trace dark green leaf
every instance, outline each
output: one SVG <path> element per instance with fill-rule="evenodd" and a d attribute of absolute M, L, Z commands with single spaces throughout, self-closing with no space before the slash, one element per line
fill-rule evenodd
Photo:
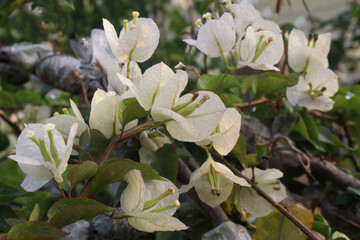
<path fill-rule="evenodd" d="M 99 131 L 95 129 L 91 129 L 90 132 L 90 137 L 89 137 L 88 131 L 83 132 L 80 137 L 79 144 L 81 149 L 80 150 L 80 155 L 79 153 L 80 160 L 89 160 L 89 155 L 94 159 L 92 160 L 97 161 L 103 153 L 107 146 L 108 146 L 109 140 Z"/>
<path fill-rule="evenodd" d="M 29 217 L 29 221 L 35 221 L 39 220 L 40 214 L 40 208 L 38 204 L 35 204 L 35 206 L 31 213 Z"/>
<path fill-rule="evenodd" d="M 118 116 L 120 123 L 124 126 L 130 122 L 134 120 L 142 118 L 148 116 L 150 112 L 149 111 L 145 111 L 143 107 L 139 104 L 136 98 L 127 98 L 129 99 L 125 99 L 119 103 Z"/>
<path fill-rule="evenodd" d="M 259 95 L 264 94 L 268 94 L 273 96 L 277 94 L 284 93 L 285 93 L 287 87 L 289 87 L 295 85 L 297 81 L 296 80 L 278 73 L 266 72 L 268 73 L 263 73 L 258 75 L 256 79 L 253 83 L 253 87 L 252 87 L 255 94 Z"/>
<path fill-rule="evenodd" d="M 224 89 L 226 89 L 234 87 L 240 87 L 236 77 L 232 75 L 230 75 L 228 74 L 223 80 L 224 74 L 216 75 L 210 75 L 204 74 L 206 75 L 203 75 L 198 79 L 197 86 L 199 89 L 214 90 L 218 83 L 223 79 L 222 83 L 221 84 L 218 88 L 217 90 Z"/>
<path fill-rule="evenodd" d="M 165 144 L 165 145 L 157 150 L 156 153 L 159 169 L 154 168 L 159 172 L 159 174 L 162 176 L 170 180 L 174 183 L 176 183 L 177 172 L 178 168 L 177 153 L 176 149 L 177 150 L 175 146 L 171 144 Z"/>
<path fill-rule="evenodd" d="M 50 221 L 50 223 L 59 228 L 85 218 L 92 218 L 100 214 L 112 211 L 115 209 L 110 207 L 91 199 L 77 198 L 73 198 L 71 199 L 62 199 L 54 203 L 49 209 L 47 215 Z"/>
<path fill-rule="evenodd" d="M 67 176 L 67 180 L 70 187 L 71 190 L 77 183 L 81 182 L 94 176 L 98 168 L 98 166 L 95 162 L 91 161 L 86 161 L 82 163 L 78 165 L 77 165 L 68 172 Z"/>
<path fill-rule="evenodd" d="M 18 217 L 14 210 L 13 210 L 11 206 L 4 205 L 0 205 L 0 232 L 7 232 L 10 228 L 6 221 L 7 218 L 16 218 Z"/>
<path fill-rule="evenodd" d="M 21 190 L 18 188 L 12 187 L 3 182 L 0 182 L 0 202 L 6 202 L 14 199 L 17 197 L 22 196 L 26 194 L 26 192 Z"/>
<path fill-rule="evenodd" d="M 244 168 L 246 168 L 248 167 L 246 163 L 246 156 L 247 152 L 246 147 L 246 141 L 243 135 L 240 135 L 236 145 L 234 147 L 232 151 L 232 152 L 239 161 Z"/>
<path fill-rule="evenodd" d="M 312 228 L 313 230 L 318 232 L 322 234 L 323 236 L 327 238 L 327 239 L 331 237 L 331 232 L 332 232 L 331 228 L 323 217 L 319 214 L 314 214 L 314 222 Z"/>
<path fill-rule="evenodd" d="M 180 231 L 169 231 L 167 232 L 156 232 L 156 240 L 182 240 L 184 235 L 184 233 Z"/>
<path fill-rule="evenodd" d="M 55 227 L 48 223 L 39 221 L 33 221 L 31 222 L 27 222 L 19 224 L 13 227 L 8 233 L 8 239 L 11 240 L 46 240 L 57 239 L 65 236 L 69 233 L 65 233 L 59 230 Z"/>
<path fill-rule="evenodd" d="M 141 163 L 126 159 L 112 158 L 104 162 L 99 168 L 95 176 L 97 181 L 99 185 L 103 185 L 122 181 L 127 172 L 134 169 L 137 169 L 141 171 L 143 179 L 146 180 L 154 179 L 158 180 L 162 180 L 161 176 L 152 168 L 149 166 Z"/>

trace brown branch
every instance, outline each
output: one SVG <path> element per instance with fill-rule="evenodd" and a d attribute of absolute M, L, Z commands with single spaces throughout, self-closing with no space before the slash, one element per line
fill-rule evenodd
<path fill-rule="evenodd" d="M 215 228 L 217 226 L 224 222 L 229 221 L 228 217 L 224 211 L 220 206 L 213 208 L 209 206 L 200 200 L 195 190 L 196 189 L 191 189 L 188 193 L 190 196 L 201 209 L 204 214 L 210 221 Z M 185 185 L 183 184 L 188 184 L 190 180 L 191 171 L 182 159 L 178 158 L 178 173 L 177 178 L 180 183 L 180 184 Z"/>
<path fill-rule="evenodd" d="M 225 159 L 222 155 L 218 154 L 215 155 L 220 158 L 236 175 L 245 179 L 257 193 L 271 204 L 276 208 L 292 222 L 304 233 L 311 239 L 314 240 L 320 240 L 313 232 L 294 216 L 289 212 L 281 205 L 277 203 L 254 183 L 248 178 L 244 175 L 235 167 Z"/>
<path fill-rule="evenodd" d="M 314 116 L 314 117 L 323 119 L 331 121 L 337 121 L 341 118 L 338 116 L 330 116 L 317 111 L 309 110 L 306 112 L 308 113 Z"/>
<path fill-rule="evenodd" d="M 282 98 L 285 95 L 281 94 L 280 95 L 272 99 L 269 99 L 267 98 L 263 95 L 258 99 L 254 101 L 247 102 L 238 104 L 234 104 L 237 108 L 241 109 L 245 109 L 250 108 L 261 105 L 264 105 L 272 102 Z"/>
<path fill-rule="evenodd" d="M 0 117 L 7 123 L 11 126 L 17 135 L 20 135 L 21 131 L 19 127 L 15 124 L 17 123 L 12 122 L 10 118 L 8 117 L 4 111 L 0 109 Z"/>

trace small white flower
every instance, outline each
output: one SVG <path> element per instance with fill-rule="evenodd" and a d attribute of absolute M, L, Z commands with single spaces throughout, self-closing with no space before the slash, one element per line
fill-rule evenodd
<path fill-rule="evenodd" d="M 227 199 L 231 193 L 233 188 L 234 183 L 238 184 L 242 186 L 250 186 L 245 180 L 234 175 L 231 170 L 224 165 L 220 163 L 214 161 L 208 153 L 208 158 L 202 166 L 194 171 L 191 175 L 189 185 L 183 185 L 180 190 L 180 194 L 189 191 L 193 186 L 197 192 L 199 197 L 203 202 L 212 207 L 216 207 Z"/>
<path fill-rule="evenodd" d="M 246 31 L 244 39 L 239 39 L 236 45 L 236 51 L 235 51 L 238 62 L 238 67 L 242 67 L 246 66 L 250 67 L 254 69 L 263 70 L 273 70 L 280 71 L 274 65 L 279 62 L 283 54 L 284 50 L 284 46 L 282 36 L 281 34 L 276 32 L 263 30 L 255 31 L 253 27 L 249 26 Z"/>
<path fill-rule="evenodd" d="M 50 131 L 55 129 L 55 124 L 51 123 L 47 123 L 49 124 L 45 124 L 45 129 L 46 131 Z"/>
<path fill-rule="evenodd" d="M 212 143 L 216 151 L 222 155 L 227 155 L 233 148 L 237 142 L 240 134 L 241 120 L 241 116 L 237 110 L 233 108 L 228 108 L 224 113 L 222 118 L 219 124 L 214 133 L 213 133 L 207 138 L 203 140 L 195 143 L 202 146 L 207 145 Z"/>
<path fill-rule="evenodd" d="M 129 184 L 123 192 L 120 199 L 121 208 L 125 215 L 128 215 L 128 223 L 137 230 L 149 232 L 160 231 L 178 231 L 187 229 L 187 227 L 180 221 L 176 218 L 172 216 L 180 205 L 178 200 L 179 196 L 179 191 L 171 181 L 164 179 L 164 181 L 158 180 L 150 180 L 144 181 L 139 170 L 134 169 L 130 171 L 125 175 L 124 180 Z"/>
<path fill-rule="evenodd" d="M 37 190 L 53 178 L 59 183 L 63 182 L 62 175 L 65 170 L 66 170 L 72 149 L 73 143 L 77 128 L 77 123 L 74 123 L 70 130 L 66 146 L 61 133 L 56 130 L 51 130 L 53 142 L 49 141 L 49 134 L 46 128 L 43 124 L 28 124 L 26 128 L 23 130 L 18 139 L 16 149 L 16 155 L 10 155 L 9 158 L 15 160 L 26 175 L 24 180 L 21 185 L 26 191 L 32 192 Z M 57 156 L 55 156 L 51 150 L 51 147 L 55 148 L 57 152 Z"/>
<path fill-rule="evenodd" d="M 301 30 L 293 29 L 289 35 L 288 42 L 288 62 L 290 67 L 296 72 L 311 72 L 321 68 L 328 68 L 328 61 L 327 56 L 329 52 L 331 39 L 331 34 L 327 33 L 318 35 L 310 35 L 307 38 Z"/>
<path fill-rule="evenodd" d="M 277 169 L 269 169 L 263 170 L 256 168 L 254 170 L 254 180 L 256 185 L 268 195 L 277 203 L 283 200 L 286 196 L 286 190 L 284 186 L 278 179 L 282 177 L 283 173 Z M 265 216 L 273 211 L 273 206 L 262 197 L 252 188 L 243 187 L 238 193 L 238 196 L 234 196 L 239 199 L 239 203 L 242 208 L 254 216 L 259 217 Z M 248 168 L 244 170 L 243 169 L 242 174 L 251 179 L 253 178 L 252 172 L 252 168 Z"/>
<path fill-rule="evenodd" d="M 159 42 L 160 35 L 159 30 L 157 26 L 152 19 L 148 18 L 138 18 L 138 13 L 134 11 L 133 15 L 135 19 L 127 23 L 126 21 L 123 28 L 120 33 L 120 36 L 118 37 L 113 25 L 107 20 L 103 18 L 103 23 L 105 34 L 111 49 L 114 54 L 122 64 L 131 61 L 139 62 L 143 62 L 150 58 L 154 52 Z"/>
<path fill-rule="evenodd" d="M 337 77 L 335 73 L 328 69 L 320 69 L 313 72 L 306 73 L 305 77 L 300 76 L 298 83 L 294 86 L 287 88 L 286 93 L 287 98 L 293 106 L 297 105 L 306 107 L 308 109 L 313 110 L 326 111 L 330 111 L 333 107 L 334 101 L 330 99 L 338 90 L 338 84 Z"/>
<path fill-rule="evenodd" d="M 233 47 L 235 43 L 236 34 L 234 28 L 234 21 L 232 15 L 229 13 L 224 13 L 220 19 L 212 19 L 208 20 L 204 25 L 200 27 L 197 38 L 197 40 L 191 39 L 185 39 L 184 42 L 197 48 L 203 53 L 210 57 L 219 57 L 230 51 Z M 207 15 L 204 17 L 208 18 L 212 15 Z M 198 22 L 199 24 L 202 22 Z"/>

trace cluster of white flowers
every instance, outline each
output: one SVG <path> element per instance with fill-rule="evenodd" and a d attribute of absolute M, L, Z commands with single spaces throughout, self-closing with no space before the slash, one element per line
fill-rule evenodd
<path fill-rule="evenodd" d="M 222 56 L 227 64 L 226 54 L 231 53 L 236 60 L 239 68 L 247 66 L 254 69 L 263 70 L 271 70 L 280 71 L 274 65 L 278 63 L 283 55 L 284 49 L 283 39 L 280 28 L 275 22 L 263 19 L 259 11 L 254 8 L 250 1 L 245 0 L 237 4 L 231 4 L 229 0 L 225 1 L 226 7 L 230 12 L 225 12 L 219 19 L 211 19 L 211 14 L 207 13 L 202 16 L 206 22 L 204 25 L 201 18 L 197 22 L 199 29 L 197 40 L 189 39 L 183 40 L 188 44 L 194 46 L 209 57 L 218 57 Z"/>
<path fill-rule="evenodd" d="M 333 108 L 334 102 L 331 98 L 338 90 L 338 83 L 336 74 L 329 69 L 327 56 L 330 48 L 331 37 L 330 33 L 315 35 L 309 35 L 307 38 L 304 33 L 294 28 L 288 36 L 288 62 L 293 71 L 303 74 L 299 78 L 298 83 L 294 86 L 287 88 L 286 94 L 287 98 L 292 105 L 296 105 L 303 106 L 311 110 L 329 111 Z"/>

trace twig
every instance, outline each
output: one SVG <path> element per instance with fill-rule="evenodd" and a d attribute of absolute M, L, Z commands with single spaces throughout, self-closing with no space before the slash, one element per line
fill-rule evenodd
<path fill-rule="evenodd" d="M 277 203 L 268 195 L 255 184 L 250 179 L 245 176 L 236 168 L 225 159 L 222 155 L 218 154 L 215 155 L 222 160 L 236 175 L 245 179 L 257 193 L 271 204 L 276 208 L 292 222 L 303 232 L 311 239 L 314 240 L 320 240 L 315 234 L 300 221 L 289 212 L 281 205 Z"/>
<path fill-rule="evenodd" d="M 90 105 L 87 93 L 87 88 L 88 88 L 85 81 L 81 81 L 82 91 L 85 102 L 86 107 L 88 112 L 88 115 L 90 115 Z"/>
<path fill-rule="evenodd" d="M 258 99 L 254 101 L 247 102 L 239 104 L 234 104 L 237 108 L 242 109 L 252 108 L 253 107 L 266 104 L 277 100 L 282 98 L 285 95 L 281 94 L 280 95 L 272 99 L 269 99 L 267 98 L 263 95 Z"/>
<path fill-rule="evenodd" d="M 314 117 L 323 119 L 331 121 L 337 121 L 341 118 L 338 116 L 332 116 L 326 115 L 320 112 L 311 110 L 308 110 L 307 113 L 308 113 L 314 116 Z"/>
<path fill-rule="evenodd" d="M 0 117 L 7 123 L 11 126 L 17 135 L 20 135 L 21 131 L 19 127 L 13 122 L 10 119 L 3 110 L 0 109 Z"/>

